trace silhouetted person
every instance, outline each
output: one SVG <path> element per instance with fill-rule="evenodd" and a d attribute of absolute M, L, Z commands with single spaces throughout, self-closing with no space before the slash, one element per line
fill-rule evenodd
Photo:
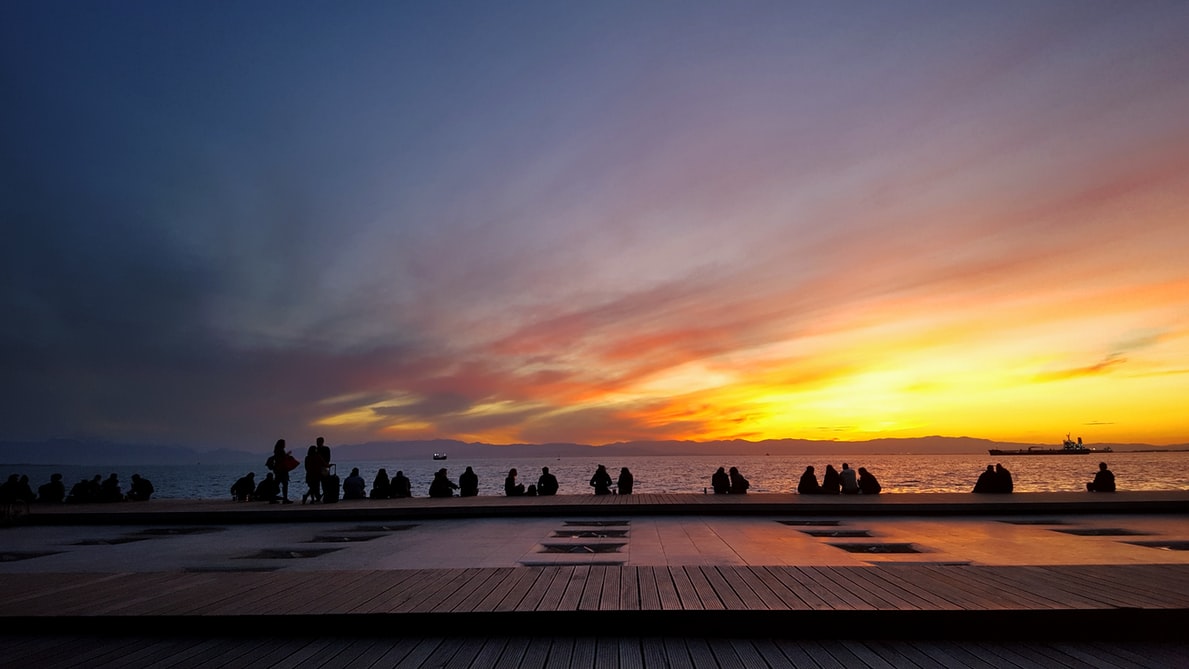
<path fill-rule="evenodd" d="M 125 500 L 117 475 L 115 473 L 111 473 L 108 478 L 103 481 L 101 488 L 100 500 L 104 502 L 117 502 Z"/>
<path fill-rule="evenodd" d="M 343 500 L 358 499 L 366 499 L 365 493 L 366 483 L 364 479 L 360 476 L 358 468 L 352 468 L 351 473 L 343 481 Z"/>
<path fill-rule="evenodd" d="M 547 496 L 555 495 L 558 491 L 559 487 L 557 479 L 555 475 L 551 474 L 548 467 L 542 467 L 542 472 L 537 483 L 537 491 L 538 495 Z"/>
<path fill-rule="evenodd" d="M 326 445 L 323 437 L 317 437 L 315 446 L 318 454 L 325 462 L 327 467 L 332 463 L 330 447 Z"/>
<path fill-rule="evenodd" d="M 36 500 L 36 496 L 31 487 L 29 477 L 23 474 L 19 477 L 16 489 L 16 496 L 18 500 L 26 503 L 30 503 Z"/>
<path fill-rule="evenodd" d="M 1087 483 L 1087 491 L 1094 492 L 1116 492 L 1116 486 L 1114 474 L 1108 468 L 1107 463 L 1100 461 L 1098 473 L 1096 472 L 1094 480 Z"/>
<path fill-rule="evenodd" d="M 822 490 L 816 478 L 815 471 L 813 466 L 807 466 L 799 481 L 797 488 L 798 493 L 807 495 L 816 494 L 821 494 Z"/>
<path fill-rule="evenodd" d="M 996 464 L 995 470 L 996 474 L 996 479 L 995 492 L 1000 493 L 1013 493 L 1014 485 L 1011 472 L 1000 464 Z"/>
<path fill-rule="evenodd" d="M 841 478 L 837 470 L 831 464 L 827 464 L 823 477 L 821 490 L 822 494 L 833 495 L 840 494 L 842 483 Z"/>
<path fill-rule="evenodd" d="M 448 478 L 448 473 L 446 468 L 441 468 L 434 476 L 434 478 L 429 488 L 429 496 L 434 498 L 453 497 L 453 491 L 459 487 Z"/>
<path fill-rule="evenodd" d="M 292 456 L 286 451 L 286 443 L 284 439 L 279 439 L 274 446 L 273 454 L 266 460 L 266 467 L 272 472 L 281 492 L 282 503 L 288 504 L 292 502 L 288 497 L 291 467 L 289 461 Z"/>
<path fill-rule="evenodd" d="M 729 470 L 730 494 L 745 494 L 750 487 L 749 481 L 740 473 L 736 467 L 731 467 Z"/>
<path fill-rule="evenodd" d="M 861 466 L 858 470 L 858 483 L 861 493 L 873 495 L 881 493 L 882 487 L 874 475 Z"/>
<path fill-rule="evenodd" d="M 633 476 L 627 467 L 622 467 L 617 482 L 617 490 L 618 494 L 632 494 L 634 486 L 634 478 Z"/>
<path fill-rule="evenodd" d="M 992 493 L 996 492 L 996 475 L 994 465 L 987 465 L 986 470 L 980 474 L 972 491 L 974 493 Z"/>
<path fill-rule="evenodd" d="M 858 494 L 860 491 L 858 484 L 857 472 L 849 467 L 848 463 L 842 463 L 842 469 L 839 473 L 841 485 L 841 490 L 842 494 Z"/>
<path fill-rule="evenodd" d="M 92 493 L 92 484 L 90 480 L 86 479 L 82 479 L 72 487 L 70 492 L 65 501 L 69 503 L 87 503 L 95 501 L 95 497 Z"/>
<path fill-rule="evenodd" d="M 20 500 L 19 493 L 19 486 L 20 476 L 17 474 L 11 474 L 3 484 L 0 484 L 0 504 L 6 505 L 15 503 Z"/>
<path fill-rule="evenodd" d="M 518 469 L 511 468 L 505 480 L 504 488 L 506 496 L 524 496 L 526 491 L 524 485 L 517 482 Z"/>
<path fill-rule="evenodd" d="M 51 477 L 50 481 L 40 486 L 38 490 L 38 501 L 49 503 L 61 503 L 65 500 L 66 492 L 65 487 L 62 481 L 63 476 L 59 473 L 53 473 Z"/>
<path fill-rule="evenodd" d="M 724 467 L 719 467 L 716 472 L 712 475 L 711 483 L 714 494 L 728 494 L 730 491 L 730 479 Z"/>
<path fill-rule="evenodd" d="M 306 504 L 307 500 L 311 503 L 316 503 L 322 499 L 322 478 L 329 472 L 329 464 L 319 453 L 316 445 L 312 445 L 308 448 L 304 463 L 305 475 L 308 488 L 307 492 L 303 494 L 302 503 Z"/>
<path fill-rule="evenodd" d="M 131 478 L 131 483 L 129 491 L 126 498 L 131 501 L 146 501 L 150 499 L 155 490 L 151 482 L 137 474 L 133 474 Z"/>
<path fill-rule="evenodd" d="M 473 470 L 471 466 L 467 466 L 463 474 L 461 474 L 459 480 L 460 496 L 464 497 L 477 496 L 479 484 L 477 475 Z"/>
<path fill-rule="evenodd" d="M 594 495 L 604 495 L 611 494 L 610 488 L 613 482 L 604 465 L 600 464 L 596 470 L 590 481 L 590 485 L 594 488 Z"/>
<path fill-rule="evenodd" d="M 380 468 L 374 479 L 370 495 L 371 499 L 386 499 L 392 497 L 392 484 L 385 468 Z"/>
<path fill-rule="evenodd" d="M 258 485 L 252 495 L 254 500 L 259 501 L 266 501 L 272 504 L 281 502 L 280 489 L 272 472 L 269 472 L 265 477 Z"/>
<path fill-rule="evenodd" d="M 411 482 L 403 473 L 403 471 L 398 470 L 392 481 L 392 498 L 408 498 L 412 497 Z"/>
<path fill-rule="evenodd" d="M 256 486 L 254 478 L 254 472 L 250 472 L 239 479 L 231 486 L 230 491 L 233 500 L 241 502 L 250 501 L 255 491 Z"/>

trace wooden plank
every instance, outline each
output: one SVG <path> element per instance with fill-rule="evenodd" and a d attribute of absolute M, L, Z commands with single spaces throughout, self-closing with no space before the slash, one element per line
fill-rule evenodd
<path fill-rule="evenodd" d="M 685 638 L 685 644 L 691 660 L 690 666 L 696 669 L 718 669 L 718 662 L 708 644 L 706 639 L 698 637 Z"/>
<path fill-rule="evenodd" d="M 638 577 L 638 568 L 625 566 L 621 568 L 619 573 L 620 577 L 619 586 L 620 594 L 619 598 L 620 604 L 622 610 L 636 611 L 641 609 L 641 600 Z"/>
<path fill-rule="evenodd" d="M 662 643 L 667 661 L 667 664 L 660 666 L 678 668 L 691 667 L 693 661 L 690 656 L 688 649 L 682 639 L 674 637 L 666 637 L 662 639 Z"/>
<path fill-rule="evenodd" d="M 389 570 L 380 573 L 377 579 L 376 596 L 359 608 L 357 612 L 361 614 L 368 614 L 387 610 L 390 599 L 395 594 L 413 586 L 412 576 L 416 570 Z"/>
<path fill-rule="evenodd" d="M 395 669 L 419 669 L 426 665 L 427 660 L 443 641 L 441 637 L 427 637 L 418 640 L 416 644 L 411 648 L 407 652 L 395 665 L 391 665 Z"/>
<path fill-rule="evenodd" d="M 500 578 L 502 572 L 489 568 L 470 568 L 457 573 L 454 579 L 441 583 L 432 595 L 425 598 L 413 611 L 431 611 L 437 613 L 474 611 L 474 606 L 490 588 L 493 581 Z"/>
<path fill-rule="evenodd" d="M 947 667 L 967 667 L 971 669 L 998 669 L 1009 665 L 993 663 L 986 652 L 977 652 L 972 643 L 965 642 L 937 641 L 913 641 L 907 643 L 924 654 Z"/>
<path fill-rule="evenodd" d="M 1053 590 L 1040 575 L 1023 573 L 1012 567 L 989 566 L 977 568 L 977 572 L 968 572 L 964 570 L 964 574 L 969 573 L 986 587 L 992 590 L 997 588 L 1011 592 L 1013 601 L 1022 603 L 1021 608 L 1044 610 L 1067 609 L 1072 608 L 1070 602 L 1063 598 L 1055 598 Z"/>
<path fill-rule="evenodd" d="M 681 567 L 667 567 L 668 577 L 673 583 L 680 601 L 680 605 L 683 610 L 704 610 L 705 608 L 698 593 L 685 569 Z"/>
<path fill-rule="evenodd" d="M 817 567 L 787 567 L 785 572 L 836 610 L 875 610 L 874 606 L 858 597 L 848 589 L 840 586 L 826 574 L 825 568 Z"/>
<path fill-rule="evenodd" d="M 661 610 L 661 603 L 659 591 L 656 581 L 657 567 L 643 566 L 636 568 L 639 585 L 640 603 L 640 609 L 650 611 Z"/>
<path fill-rule="evenodd" d="M 448 662 L 440 666 L 447 667 L 469 667 L 475 669 L 491 669 L 498 661 L 508 644 L 508 638 L 471 637 L 459 640 L 459 646 Z"/>
<path fill-rule="evenodd" d="M 561 602 L 569 585 L 570 581 L 574 578 L 574 574 L 576 567 L 571 566 L 559 567 L 550 588 L 544 595 L 535 610 L 540 611 L 554 611 L 561 610 Z"/>
<path fill-rule="evenodd" d="M 598 606 L 598 610 L 609 611 L 621 610 L 620 596 L 620 574 L 624 569 L 621 567 L 605 567 L 603 573 L 603 580 L 601 590 L 601 597 Z"/>
<path fill-rule="evenodd" d="M 608 567 L 599 565 L 589 567 L 589 573 L 581 596 L 578 603 L 578 610 L 591 611 L 599 610 L 605 573 Z"/>
<path fill-rule="evenodd" d="M 395 639 L 370 666 L 379 669 L 385 669 L 389 667 L 398 667 L 420 645 L 421 639 L 407 637 Z M 256 666 L 245 664 L 243 667 Z M 278 662 L 271 666 L 278 666 Z"/>
<path fill-rule="evenodd" d="M 909 593 L 905 593 L 890 585 L 882 583 L 869 577 L 875 569 L 867 567 L 841 567 L 831 571 L 845 579 L 850 586 L 855 589 L 856 593 L 872 602 L 882 609 L 891 610 L 920 610 L 919 600 Z"/>
<path fill-rule="evenodd" d="M 777 583 L 778 592 L 768 585 L 771 580 L 770 572 L 760 567 L 737 567 L 729 569 L 739 577 L 741 584 L 749 589 L 760 600 L 762 609 L 773 610 L 788 610 L 790 606 L 785 602 L 788 595 L 787 589 Z"/>
<path fill-rule="evenodd" d="M 755 665 L 747 665 L 739 655 L 734 644 L 731 640 L 718 638 L 708 638 L 707 644 L 716 662 L 718 668 L 723 669 L 750 669 L 750 666 L 757 666 Z M 761 659 L 761 667 L 763 663 Z"/>
<path fill-rule="evenodd" d="M 483 589 L 483 594 L 477 592 L 474 598 L 474 605 L 468 608 L 464 606 L 461 610 L 480 611 L 496 611 L 501 601 L 514 595 L 517 602 L 523 594 L 521 587 L 522 578 L 534 576 L 522 568 L 497 568 L 496 578 L 489 580 Z M 513 609 L 514 605 L 505 610 Z"/>
<path fill-rule="evenodd" d="M 545 669 L 567 669 L 572 666 L 574 643 L 576 639 L 565 637 L 553 638 L 545 665 Z"/>
<path fill-rule="evenodd" d="M 564 591 L 561 599 L 558 605 L 558 610 L 565 610 L 567 611 L 578 610 L 585 585 L 586 580 L 590 573 L 590 566 L 580 565 L 575 567 L 573 572 L 565 585 Z"/>
<path fill-rule="evenodd" d="M 706 566 L 701 566 L 697 568 L 705 578 L 710 588 L 723 604 L 726 610 L 746 610 L 746 606 L 726 581 L 716 567 Z"/>
<path fill-rule="evenodd" d="M 667 658 L 663 640 L 657 637 L 645 637 L 640 640 L 641 653 L 643 660 L 643 664 L 645 668 L 672 667 L 678 667 L 683 665 L 673 663 Z"/>
<path fill-rule="evenodd" d="M 921 577 L 921 572 L 914 570 L 909 572 L 901 568 L 875 567 L 870 569 L 869 579 L 877 580 L 890 588 L 897 588 L 901 591 L 915 598 L 923 610 L 959 610 L 963 607 L 939 594 L 919 585 L 918 581 Z M 911 575 L 916 575 L 915 580 Z"/>
<path fill-rule="evenodd" d="M 713 586 L 701 568 L 694 566 L 681 567 L 694 589 L 698 594 L 703 610 L 723 610 L 727 607 L 715 591 Z"/>
<path fill-rule="evenodd" d="M 571 662 L 571 666 L 577 669 L 593 669 L 595 665 L 595 658 L 597 650 L 597 643 L 594 637 L 585 636 L 574 639 L 572 653 L 570 658 Z"/>
<path fill-rule="evenodd" d="M 529 586 L 523 596 L 517 604 L 514 610 L 519 611 L 535 611 L 552 587 L 555 577 L 560 573 L 559 569 L 551 567 L 526 567 L 529 571 L 537 573 L 537 577 Z"/>
<path fill-rule="evenodd" d="M 669 568 L 661 566 L 651 568 L 657 590 L 660 606 L 664 610 L 683 610 L 683 603 L 679 596 Z"/>
<path fill-rule="evenodd" d="M 763 568 L 775 582 L 781 584 L 789 594 L 783 598 L 795 598 L 804 604 L 808 610 L 830 610 L 834 608 L 831 594 L 831 600 L 827 600 L 821 595 L 814 591 L 821 587 L 815 584 L 815 588 L 811 589 L 800 582 L 789 568 L 778 566 L 772 566 Z"/>

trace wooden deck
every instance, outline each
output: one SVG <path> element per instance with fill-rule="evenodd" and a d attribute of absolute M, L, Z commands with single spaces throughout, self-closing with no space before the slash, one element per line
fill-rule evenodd
<path fill-rule="evenodd" d="M 252 572 L 69 574 L 0 575 L 0 618 L 7 630 L 38 633 L 71 629 L 171 632 L 188 629 L 227 634 L 282 626 L 302 635 L 289 621 L 317 619 L 324 634 L 379 634 L 398 629 L 405 633 L 449 635 L 498 630 L 507 634 L 572 635 L 582 630 L 617 636 L 640 634 L 716 637 L 846 638 L 859 633 L 865 638 L 1087 639 L 1122 638 L 1179 639 L 1189 620 L 1189 565 L 1113 565 L 1070 567 L 1000 567 L 957 565 L 900 564 L 864 567 L 630 567 L 606 565 L 336 572 Z"/>

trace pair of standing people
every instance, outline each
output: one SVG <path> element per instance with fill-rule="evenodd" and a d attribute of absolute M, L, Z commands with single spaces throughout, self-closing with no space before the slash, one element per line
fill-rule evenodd
<path fill-rule="evenodd" d="M 323 437 L 317 437 L 316 444 L 309 447 L 304 463 L 308 491 L 303 494 L 303 504 L 308 500 L 316 501 L 322 499 L 322 482 L 324 477 L 328 476 L 331 459 L 330 447 L 326 445 Z M 289 498 L 290 472 L 302 464 L 287 450 L 285 439 L 278 439 L 274 446 L 273 454 L 266 461 L 266 468 L 273 472 L 275 480 L 280 489 L 283 504 L 293 503 Z"/>

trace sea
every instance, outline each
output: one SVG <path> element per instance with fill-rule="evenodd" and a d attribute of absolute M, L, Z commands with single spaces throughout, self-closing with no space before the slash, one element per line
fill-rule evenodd
<path fill-rule="evenodd" d="M 1016 492 L 1083 491 L 1104 459 L 1115 474 L 1119 490 L 1148 491 L 1189 490 L 1189 452 L 1119 452 L 1053 456 L 995 456 L 972 454 L 919 455 L 897 454 L 814 455 L 702 456 L 638 456 L 601 460 L 597 457 L 521 458 L 474 458 L 466 460 L 398 459 L 383 461 L 335 462 L 337 473 L 342 480 L 356 467 L 369 488 L 378 470 L 385 469 L 390 477 L 400 470 L 411 479 L 414 496 L 425 496 L 435 471 L 444 467 L 454 482 L 468 465 L 479 475 L 480 495 L 503 495 L 503 483 L 510 469 L 517 468 L 519 483 L 534 484 L 544 465 L 559 479 L 559 494 L 592 494 L 589 480 L 599 464 L 604 464 L 614 480 L 624 466 L 633 473 L 636 493 L 708 493 L 711 475 L 720 467 L 736 467 L 750 481 L 750 493 L 793 493 L 806 466 L 814 466 L 819 482 L 827 464 L 865 467 L 880 481 L 884 494 L 969 492 L 986 465 L 1000 463 L 1012 472 Z M 219 464 L 120 466 L 116 468 L 68 465 L 0 465 L 2 474 L 27 474 L 34 491 L 54 473 L 61 473 L 67 489 L 80 480 L 116 473 L 126 491 L 133 473 L 151 480 L 160 499 L 230 499 L 230 486 L 249 471 L 254 471 L 258 481 L 265 476 L 264 453 L 258 466 Z M 298 500 L 306 489 L 302 468 L 291 473 L 290 497 Z"/>

